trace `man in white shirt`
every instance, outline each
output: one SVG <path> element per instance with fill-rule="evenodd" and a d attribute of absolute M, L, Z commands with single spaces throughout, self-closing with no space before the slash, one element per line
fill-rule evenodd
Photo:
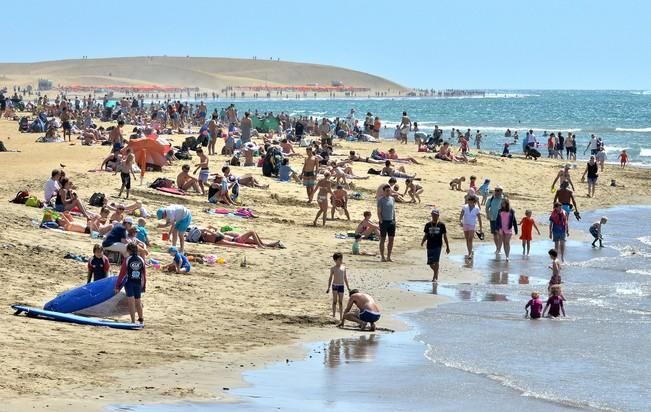
<path fill-rule="evenodd" d="M 44 189 L 44 196 L 45 196 L 44 200 L 46 204 L 50 204 L 53 198 L 55 198 L 60 188 L 59 180 L 60 176 L 60 170 L 54 169 L 51 174 L 51 178 L 46 182 Z"/>

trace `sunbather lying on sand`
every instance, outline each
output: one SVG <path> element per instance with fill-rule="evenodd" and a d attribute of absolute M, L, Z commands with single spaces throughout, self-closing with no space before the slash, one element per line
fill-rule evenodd
<path fill-rule="evenodd" d="M 214 243 L 222 246 L 233 247 L 254 248 L 258 247 L 263 248 L 285 248 L 281 241 L 271 242 L 264 242 L 255 231 L 251 230 L 243 233 L 239 233 L 231 231 L 221 232 L 219 228 L 209 225 L 207 228 L 201 229 L 202 236 L 201 241 L 208 243 Z"/>

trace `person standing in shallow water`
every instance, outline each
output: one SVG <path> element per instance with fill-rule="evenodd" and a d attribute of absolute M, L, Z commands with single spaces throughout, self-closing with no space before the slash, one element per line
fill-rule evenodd
<path fill-rule="evenodd" d="M 447 255 L 450 251 L 445 224 L 439 221 L 440 210 L 434 208 L 431 212 L 431 221 L 426 224 L 424 228 L 424 235 L 421 243 L 421 247 L 427 242 L 426 248 L 427 252 L 427 263 L 433 271 L 433 275 L 432 282 L 437 282 L 438 280 L 440 253 L 441 254 L 443 243 L 445 241 Z"/>

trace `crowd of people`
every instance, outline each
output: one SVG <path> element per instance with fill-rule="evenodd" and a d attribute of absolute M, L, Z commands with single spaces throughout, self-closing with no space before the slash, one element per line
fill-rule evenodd
<path fill-rule="evenodd" d="M 64 137 L 70 139 L 75 127 L 80 129 L 80 139 L 85 142 L 106 141 L 112 148 L 101 166 L 120 174 L 120 189 L 117 196 L 129 199 L 132 181 L 139 170 L 127 141 L 154 133 L 185 133 L 184 128 L 199 126 L 194 146 L 177 149 L 193 152 L 197 157 L 195 163 L 175 155 L 168 157 L 167 167 L 182 162 L 174 183 L 180 191 L 204 195 L 209 202 L 238 207 L 241 187 L 264 189 L 269 188 L 252 174 L 234 175 L 229 165 L 261 166 L 263 175 L 277 177 L 279 182 L 296 182 L 304 185 L 308 204 L 316 200 L 318 210 L 312 223 L 326 225 L 328 219 L 333 220 L 338 209 L 350 222 L 349 203 L 354 180 L 370 178 L 355 174 L 351 164 L 362 161 L 382 168 L 370 168 L 368 173 L 389 177 L 388 182 L 379 186 L 375 197 L 377 221 L 372 220 L 372 211 L 367 211 L 355 228 L 351 254 L 379 255 L 381 262 L 392 262 L 395 237 L 398 231 L 396 211 L 399 203 L 420 203 L 424 189 L 417 174 L 407 172 L 406 167 L 423 163 L 412 156 L 400 156 L 393 147 L 385 153 L 374 149 L 367 158 L 352 151 L 343 160 L 335 150 L 336 140 L 366 135 L 376 139 L 382 126 L 381 119 L 368 111 L 362 123 L 356 119 L 354 109 L 344 118 L 289 117 L 283 114 L 245 112 L 241 117 L 234 104 L 209 114 L 205 103 L 185 104 L 179 101 L 145 104 L 142 96 L 121 99 L 112 107 L 91 97 L 70 99 L 60 96 L 51 102 L 44 96 L 27 107 L 37 113 L 45 112 L 60 122 Z M 99 213 L 94 213 L 77 196 L 74 185 L 61 169 L 53 170 L 44 190 L 48 221 L 64 230 L 84 233 L 103 240 L 93 248 L 93 264 L 89 264 L 89 280 L 101 278 L 107 267 L 102 253 L 117 252 L 127 260 L 151 265 L 145 208 L 140 202 L 130 205 L 101 203 Z M 450 189 L 463 193 L 463 205 L 457 218 L 464 235 L 467 261 L 473 259 L 475 237 L 484 240 L 484 227 L 489 228 L 497 255 L 504 253 L 506 263 L 511 259 L 511 239 L 520 233 L 523 256 L 529 256 L 534 231 L 542 233 L 529 209 L 519 221 L 502 186 L 490 189 L 491 180 L 486 177 L 478 188 L 476 176 L 461 176 L 450 181 Z M 164 268 L 170 272 L 188 274 L 192 266 L 186 254 L 186 241 L 240 248 L 285 248 L 281 241 L 265 241 L 253 229 L 238 233 L 213 227 L 191 228 L 192 212 L 184 206 L 172 204 L 156 211 L 155 215 L 170 242 L 171 263 Z M 406 143 L 411 132 L 419 151 L 433 151 L 434 159 L 462 163 L 477 162 L 470 141 L 479 152 L 484 137 L 480 129 L 473 133 L 452 128 L 449 141 L 443 138 L 444 130 L 436 126 L 432 134 L 426 136 L 404 111 L 394 134 L 398 143 Z M 339 304 L 340 325 L 349 320 L 374 328 L 380 309 L 370 296 L 350 289 L 340 253 L 335 255 L 329 286 L 333 292 L 333 313 Z M 580 219 L 571 176 L 572 166 L 568 163 L 558 173 L 552 184 L 553 208 L 549 218 L 549 237 L 554 243 L 554 259 L 565 260 L 565 241 L 569 233 L 571 214 Z M 450 252 L 446 225 L 441 219 L 442 211 L 433 207 L 430 220 L 425 225 L 421 245 L 427 249 L 426 263 L 432 270 L 432 282 L 438 282 L 441 251 Z M 603 172 L 603 141 L 593 135 L 586 149 L 592 152 L 581 180 L 587 177 L 588 197 L 594 197 L 599 171 Z M 576 160 L 576 142 L 574 134 L 550 133 L 542 136 L 548 139 L 548 157 Z M 216 143 L 222 139 L 222 154 L 233 157 L 219 172 L 211 172 L 211 156 L 216 155 Z M 141 291 L 132 285 L 127 288 L 127 295 L 134 300 L 132 314 L 142 320 L 140 294 L 145 288 L 143 270 Z M 253 125 L 252 116 L 277 119 L 278 129 L 260 132 Z M 533 131 L 529 130 L 522 142 L 524 155 L 529 156 L 540 146 Z M 604 218 L 591 227 L 590 232 L 601 247 Z M 361 250 L 361 241 L 370 239 L 379 241 L 378 252 Z M 554 265 L 550 290 L 560 283 L 560 265 Z M 505 148 L 518 142 L 518 131 L 506 130 L 504 137 L 512 140 Z M 348 309 L 342 310 L 344 285 L 350 292 Z M 296 157 L 302 157 L 302 168 L 296 171 L 289 163 Z M 127 265 L 124 275 L 130 281 L 139 279 Z M 115 125 L 104 129 L 95 122 L 113 120 Z M 136 126 L 128 139 L 123 131 L 126 124 Z M 361 313 L 350 315 L 351 305 L 357 305 Z M 305 155 L 294 149 L 296 145 L 305 147 Z M 405 179 L 403 188 L 399 187 L 397 179 Z M 622 167 L 628 162 L 623 152 Z"/>

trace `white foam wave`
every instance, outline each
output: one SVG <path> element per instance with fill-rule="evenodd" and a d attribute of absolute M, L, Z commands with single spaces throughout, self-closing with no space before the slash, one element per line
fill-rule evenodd
<path fill-rule="evenodd" d="M 613 146 L 607 145 L 609 146 L 605 146 L 605 149 L 607 153 L 619 153 L 623 150 L 627 150 L 631 149 L 627 147 Z"/>
<path fill-rule="evenodd" d="M 651 157 L 651 149 L 647 148 L 642 148 L 641 147 L 639 156 L 642 157 Z"/>
<path fill-rule="evenodd" d="M 426 344 L 427 349 L 423 355 L 433 363 L 437 363 L 449 368 L 458 370 L 487 378 L 515 391 L 519 392 L 524 396 L 571 407 L 582 409 L 589 408 L 604 411 L 617 411 L 608 407 L 590 402 L 581 401 L 554 396 L 553 394 L 541 392 L 535 392 L 517 383 L 508 377 L 500 375 L 465 364 L 461 362 L 444 359 L 436 358 L 434 354 L 434 349 L 430 344 Z"/>
<path fill-rule="evenodd" d="M 640 241 L 640 242 L 644 244 L 649 245 L 651 246 L 651 236 L 643 236 L 636 239 Z"/>
<path fill-rule="evenodd" d="M 619 287 L 616 287 L 616 294 L 619 295 L 640 296 L 644 296 L 644 294 L 640 287 L 621 286 L 617 286 Z"/>
<path fill-rule="evenodd" d="M 622 132 L 632 132 L 647 133 L 651 133 L 651 127 L 648 127 L 644 128 L 615 128 L 615 131 Z"/>
<path fill-rule="evenodd" d="M 626 271 L 626 273 L 633 274 L 643 275 L 647 275 L 651 276 L 651 271 L 647 270 L 635 269 L 630 269 Z"/>

